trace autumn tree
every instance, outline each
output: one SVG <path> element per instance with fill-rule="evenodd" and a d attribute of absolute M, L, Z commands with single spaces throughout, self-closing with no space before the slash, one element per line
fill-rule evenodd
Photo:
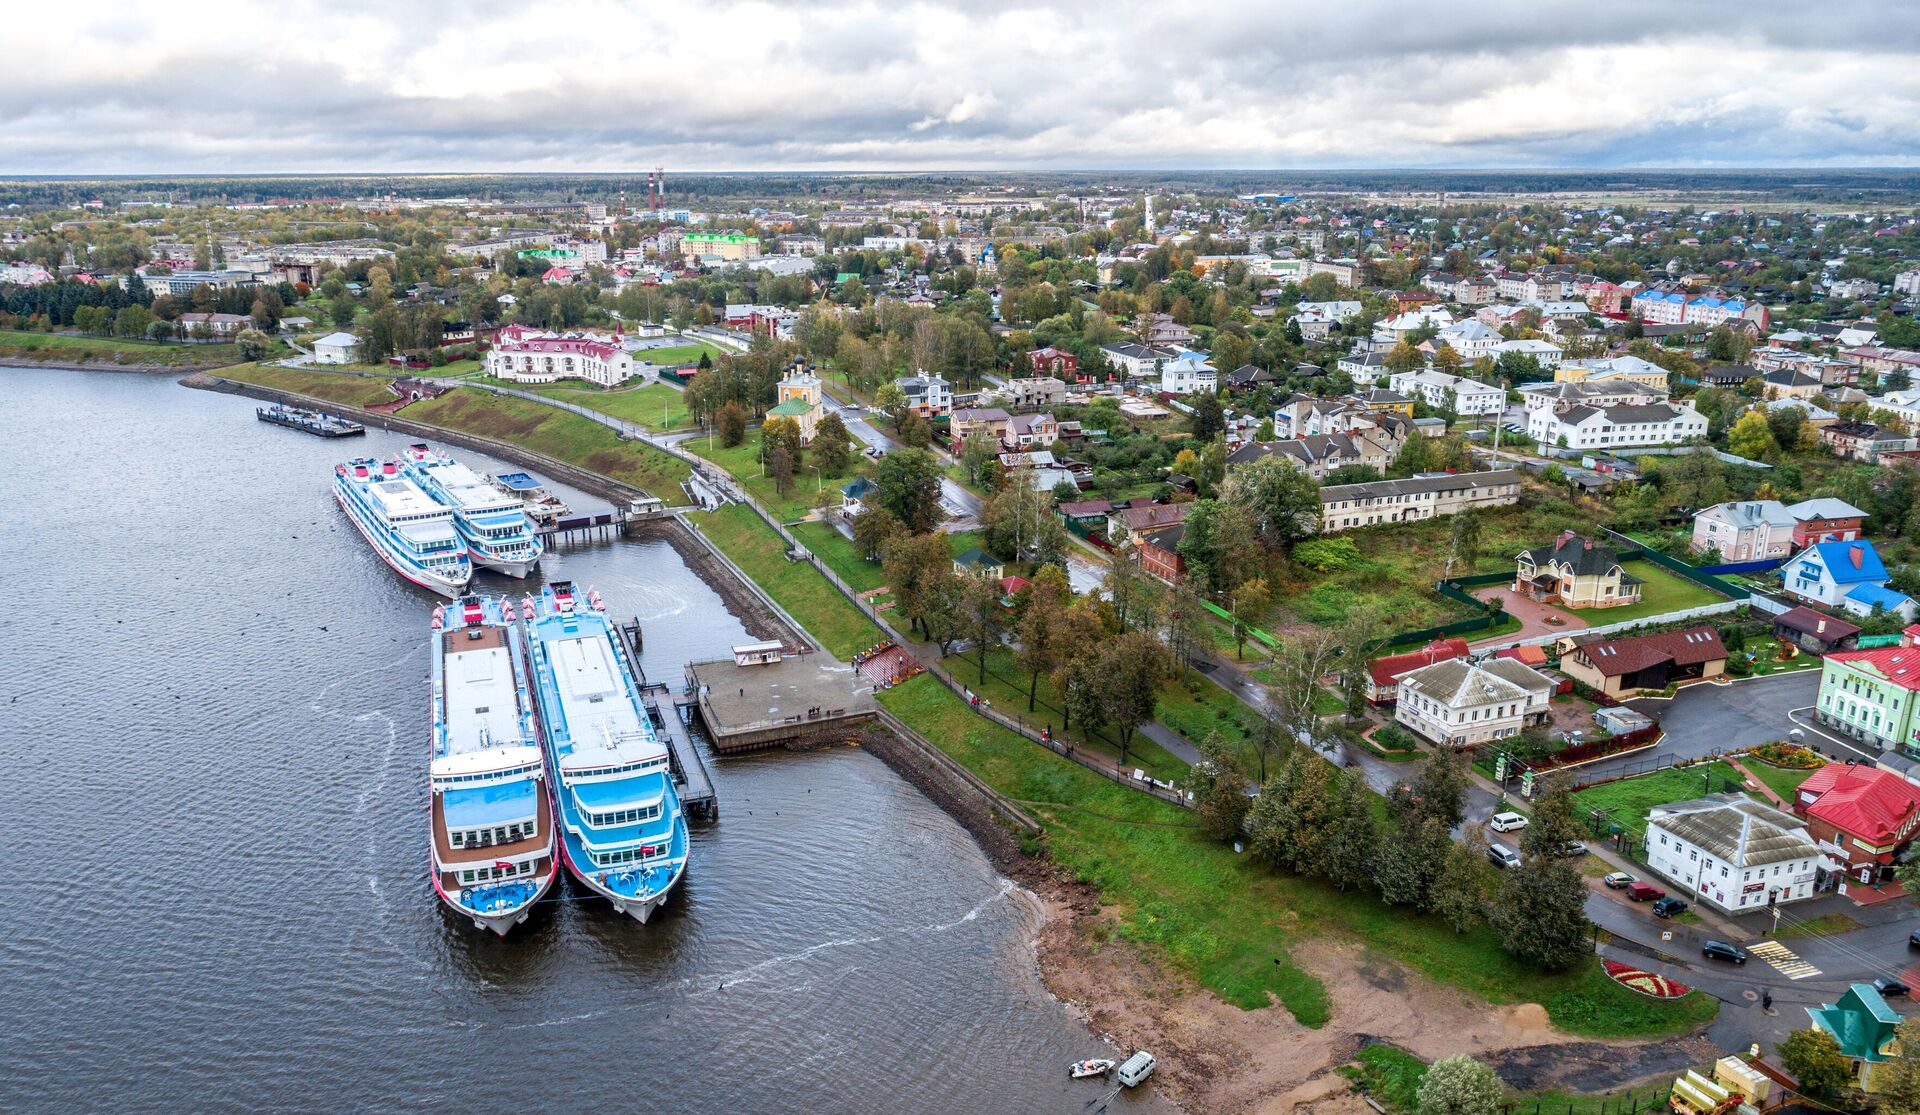
<path fill-rule="evenodd" d="M 713 419 L 723 447 L 730 448 L 736 447 L 744 443 L 748 418 L 747 410 L 738 402 L 730 401 L 721 405 L 713 413 Z"/>
<path fill-rule="evenodd" d="M 1106 603 L 1110 608 L 1116 633 L 1123 634 L 1133 630 L 1153 627 L 1159 618 L 1161 591 L 1156 581 L 1139 566 L 1138 559 L 1130 547 L 1123 547 L 1113 558 L 1101 587 Z"/>
<path fill-rule="evenodd" d="M 1735 455 L 1758 461 L 1771 461 L 1778 457 L 1778 445 L 1765 411 L 1757 407 L 1744 413 L 1728 432 L 1728 450 Z"/>
<path fill-rule="evenodd" d="M 1248 793 L 1250 784 L 1243 769 L 1240 755 L 1214 730 L 1197 744 L 1203 760 L 1192 769 L 1190 786 L 1194 794 L 1195 815 L 1203 832 L 1215 840 L 1227 843 L 1240 837 L 1251 803 Z"/>
<path fill-rule="evenodd" d="M 932 591 L 941 574 L 952 576 L 952 556 L 948 540 L 944 535 L 924 533 L 896 537 L 884 547 L 883 571 L 899 612 L 910 620 L 910 630 L 925 630 L 923 620 Z"/>
<path fill-rule="evenodd" d="M 1097 683 L 1106 721 L 1116 730 L 1120 747 L 1120 761 L 1123 766 L 1128 760 L 1131 742 L 1141 725 L 1154 717 L 1160 685 L 1172 671 L 1167 648 L 1151 630 L 1134 630 L 1105 641 L 1100 646 Z"/>
<path fill-rule="evenodd" d="M 1056 566 L 1047 565 L 1039 568 L 1032 579 L 1017 630 L 1019 641 L 1017 660 L 1019 667 L 1029 675 L 1029 712 L 1036 710 L 1038 678 L 1057 669 L 1068 649 L 1062 641 L 1069 633 L 1066 619 L 1072 592 L 1065 573 Z"/>
<path fill-rule="evenodd" d="M 1852 1063 L 1832 1035 L 1821 1029 L 1801 1029 L 1790 1034 L 1778 1049 L 1782 1067 L 1797 1080 L 1804 1091 L 1821 1096 L 1833 1096 L 1845 1088 L 1852 1077 Z"/>
<path fill-rule="evenodd" d="M 1221 503 L 1246 509 L 1259 540 L 1272 548 L 1309 537 L 1319 531 L 1321 506 L 1319 484 L 1285 456 L 1271 455 L 1235 468 L 1220 487 Z"/>
<path fill-rule="evenodd" d="M 879 561 L 892 540 L 905 534 L 904 526 L 885 507 L 870 505 L 864 507 L 852 520 L 853 541 L 857 552 L 867 561 Z"/>
<path fill-rule="evenodd" d="M 940 506 L 941 470 L 931 454 L 923 450 L 900 449 L 883 457 L 875 471 L 875 480 L 880 490 L 875 498 L 910 531 L 917 534 L 931 531 L 943 517 Z"/>
<path fill-rule="evenodd" d="M 785 444 L 775 444 L 767 454 L 766 465 L 769 476 L 774 480 L 777 493 L 784 496 L 790 487 L 794 474 L 794 462 Z"/>
<path fill-rule="evenodd" d="M 1577 870 L 1566 860 L 1552 855 L 1525 855 L 1520 865 L 1503 873 L 1490 916 L 1504 948 L 1515 956 L 1546 970 L 1562 970 L 1591 954 L 1590 925 L 1584 913 L 1587 890 Z"/>
<path fill-rule="evenodd" d="M 817 423 L 811 449 L 815 464 L 825 476 L 838 476 L 844 473 L 850 460 L 849 444 L 851 436 L 840 416 L 829 410 Z"/>
<path fill-rule="evenodd" d="M 987 661 L 990 651 L 1000 645 L 1007 627 L 1008 615 L 1002 603 L 998 583 L 985 575 L 969 574 L 961 577 L 962 589 L 959 598 L 959 620 L 964 638 L 973 643 L 978 667 L 977 685 L 985 686 Z"/>

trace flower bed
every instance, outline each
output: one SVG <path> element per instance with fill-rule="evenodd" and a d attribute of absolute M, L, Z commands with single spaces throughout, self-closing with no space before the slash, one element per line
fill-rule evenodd
<path fill-rule="evenodd" d="M 1653 998 L 1677 999 L 1691 992 L 1692 988 L 1662 975 L 1610 960 L 1602 962 L 1607 975 L 1616 982 L 1629 989 Z"/>
<path fill-rule="evenodd" d="M 1825 760 L 1807 748 L 1783 741 L 1774 741 L 1754 747 L 1749 753 L 1754 759 L 1771 766 L 1795 770 L 1812 770 L 1824 765 Z"/>

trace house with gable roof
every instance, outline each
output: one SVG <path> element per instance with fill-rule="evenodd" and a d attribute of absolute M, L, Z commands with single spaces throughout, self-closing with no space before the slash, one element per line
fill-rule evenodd
<path fill-rule="evenodd" d="M 1889 576 L 1872 542 L 1864 539 L 1815 543 L 1783 566 L 1779 572 L 1784 590 L 1790 595 L 1812 603 L 1838 608 L 1854 615 L 1871 616 L 1875 610 L 1898 612 L 1910 622 L 1914 617 L 1915 601 L 1886 587 Z"/>
<path fill-rule="evenodd" d="M 1887 1004 L 1880 992 L 1871 984 L 1855 983 L 1834 1003 L 1806 1008 L 1812 1022 L 1811 1029 L 1828 1033 L 1852 1063 L 1855 1081 L 1864 1092 L 1879 1091 L 1878 1068 L 1899 1055 L 1897 1031 L 1903 1017 Z"/>
<path fill-rule="evenodd" d="M 1815 707 L 1815 718 L 1834 733 L 1873 744 L 1882 751 L 1897 751 L 1909 756 L 1920 756 L 1920 723 L 1916 723 L 1916 710 L 1920 703 L 1920 624 L 1907 627 L 1898 645 L 1828 654 L 1822 661 L 1822 676 Z"/>
<path fill-rule="evenodd" d="M 1801 784 L 1790 803 L 1793 812 L 1806 821 L 1811 835 L 1850 878 L 1867 885 L 1892 877 L 1893 866 L 1920 828 L 1920 789 L 1899 774 L 1868 765 L 1835 762 L 1816 771 Z"/>
<path fill-rule="evenodd" d="M 1435 640 L 1419 650 L 1376 658 L 1369 665 L 1365 696 L 1369 704 L 1380 705 L 1394 703 L 1398 698 L 1398 680 L 1401 675 L 1435 663 L 1465 657 L 1470 652 L 1465 638 L 1455 637 Z"/>
<path fill-rule="evenodd" d="M 1516 572 L 1512 591 L 1543 603 L 1556 603 L 1569 608 L 1611 607 L 1631 604 L 1640 601 L 1642 581 L 1626 573 L 1614 549 L 1566 530 L 1551 545 L 1523 551 L 1516 557 Z"/>
<path fill-rule="evenodd" d="M 1568 639 L 1572 646 L 1561 656 L 1561 672 L 1609 696 L 1618 698 L 1643 691 L 1658 691 L 1682 681 L 1708 679 L 1723 675 L 1728 654 L 1717 631 L 1707 626 L 1675 631 L 1615 638 L 1593 637 Z"/>
<path fill-rule="evenodd" d="M 1555 681 L 1510 658 L 1493 658 L 1477 663 L 1459 657 L 1414 669 L 1399 676 L 1395 721 L 1434 742 L 1446 746 L 1463 747 L 1520 734 L 1527 727 L 1549 719 Z"/>
<path fill-rule="evenodd" d="M 1766 909 L 1770 898 L 1780 904 L 1809 899 L 1826 858 L 1797 816 L 1738 793 L 1724 793 L 1693 800 L 1655 806 L 1648 812 L 1645 845 L 1648 866 L 1696 901 L 1730 914 Z"/>

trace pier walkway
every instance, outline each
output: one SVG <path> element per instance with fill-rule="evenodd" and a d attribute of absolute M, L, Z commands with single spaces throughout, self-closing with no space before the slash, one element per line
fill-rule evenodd
<path fill-rule="evenodd" d="M 716 791 L 704 756 L 681 717 L 680 707 L 664 683 L 649 682 L 640 663 L 643 637 L 639 621 L 635 619 L 614 625 L 625 650 L 649 717 L 660 738 L 668 744 L 670 764 L 683 807 L 690 817 L 705 820 L 717 820 L 719 813 Z"/>

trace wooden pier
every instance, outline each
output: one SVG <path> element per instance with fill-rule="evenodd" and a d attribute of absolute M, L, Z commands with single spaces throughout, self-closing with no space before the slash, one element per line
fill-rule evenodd
<path fill-rule="evenodd" d="M 567 516 L 536 528 L 537 533 L 546 544 L 606 540 L 624 536 L 632 525 L 667 517 L 667 512 L 663 501 L 653 497 L 633 499 L 625 508 L 592 514 Z"/>
<path fill-rule="evenodd" d="M 650 719 L 659 737 L 668 744 L 670 766 L 683 807 L 689 817 L 701 820 L 717 820 L 719 813 L 717 796 L 706 761 L 681 716 L 679 706 L 665 684 L 648 682 L 640 659 L 643 637 L 639 620 L 635 619 L 615 624 Z"/>

